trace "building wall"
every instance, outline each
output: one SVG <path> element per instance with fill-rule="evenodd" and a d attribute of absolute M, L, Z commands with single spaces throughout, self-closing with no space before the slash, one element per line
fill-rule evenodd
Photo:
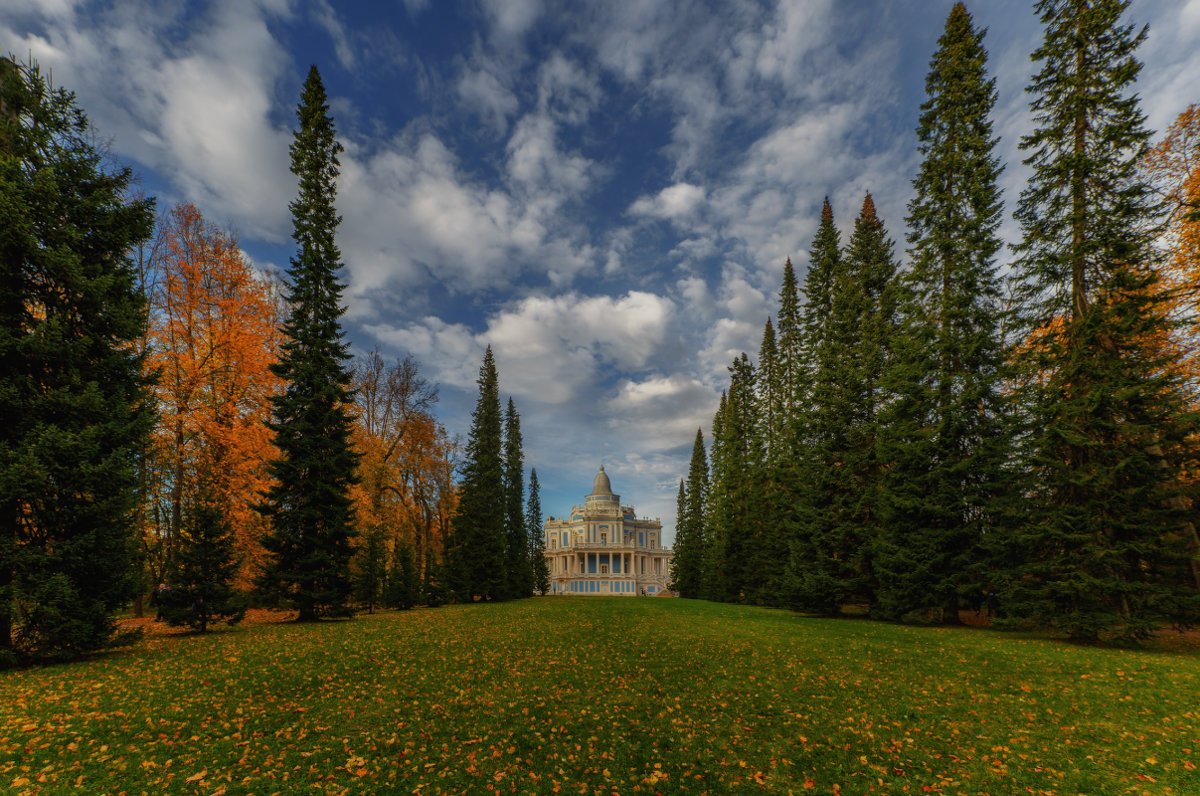
<path fill-rule="evenodd" d="M 666 589 L 672 550 L 662 546 L 661 522 L 656 519 L 637 518 L 632 506 L 622 506 L 617 495 L 589 495 L 583 507 L 574 506 L 568 518 L 547 520 L 545 524 L 545 553 L 550 570 L 552 594 L 637 596 L 641 594 L 654 595 Z"/>

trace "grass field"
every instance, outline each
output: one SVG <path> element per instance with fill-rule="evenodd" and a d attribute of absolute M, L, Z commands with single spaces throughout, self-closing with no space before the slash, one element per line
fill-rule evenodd
<path fill-rule="evenodd" d="M 315 625 L 268 622 L 197 636 L 151 636 L 131 649 L 72 665 L 0 673 L 0 790 L 15 793 L 489 793 L 912 793 L 1200 794 L 1200 652 L 1189 641 L 1149 652 L 1096 649 L 971 629 L 921 629 L 860 621 L 811 619 L 780 611 L 665 599 L 545 598 L 514 603 L 389 613 Z"/>

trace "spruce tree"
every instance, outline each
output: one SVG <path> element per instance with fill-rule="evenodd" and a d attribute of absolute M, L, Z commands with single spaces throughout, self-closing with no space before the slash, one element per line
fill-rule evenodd
<path fill-rule="evenodd" d="M 881 426 L 885 477 L 881 497 L 883 532 L 877 552 L 881 583 L 880 613 L 895 618 L 915 612 L 942 622 L 957 622 L 961 598 L 981 588 L 976 570 L 981 538 L 994 530 L 995 504 L 1003 480 L 1007 446 L 999 386 L 1002 345 L 1000 337 L 1002 291 L 994 260 L 1000 244 L 996 234 L 1002 209 L 997 181 L 1000 171 L 990 117 L 996 96 L 995 81 L 987 77 L 982 33 L 960 2 L 952 8 L 931 63 L 917 134 L 924 159 L 914 183 L 915 195 L 909 205 L 910 270 L 903 277 L 902 321 L 885 384 L 894 399 Z"/>
<path fill-rule="evenodd" d="M 880 414 L 886 403 L 882 380 L 895 330 L 897 265 L 892 252 L 893 247 L 868 193 L 832 285 L 832 308 L 826 354 L 826 395 L 815 411 L 819 416 L 810 464 L 800 539 L 800 560 L 795 561 L 792 583 L 801 606 L 830 613 L 846 602 L 871 603 L 875 597 L 876 575 L 873 565 L 873 552 L 879 530 L 879 503 L 882 469 L 879 460 Z"/>
<path fill-rule="evenodd" d="M 497 374 L 492 349 L 487 347 L 478 379 L 479 395 L 473 415 L 463 464 L 458 509 L 452 520 L 450 558 L 452 587 L 460 600 L 470 601 L 477 596 L 487 599 L 497 599 L 503 596 L 507 581 L 505 574 L 505 543 L 506 503 L 501 414 Z"/>
<path fill-rule="evenodd" d="M 834 282 L 838 278 L 842 260 L 841 256 L 839 234 L 834 224 L 832 209 L 828 197 L 824 197 L 818 229 L 810 250 L 810 259 L 804 286 L 805 301 L 800 321 L 803 329 L 803 337 L 809 360 L 813 382 L 810 386 L 811 401 L 817 400 L 817 389 L 829 389 L 817 379 L 822 377 L 828 380 L 832 375 L 832 361 L 830 325 L 833 318 L 833 298 Z"/>
<path fill-rule="evenodd" d="M 711 534 L 708 546 L 705 568 L 705 587 L 709 599 L 724 601 L 739 601 L 747 598 L 747 591 L 757 592 L 757 569 L 765 545 L 759 494 L 764 463 L 756 394 L 756 372 L 744 352 L 729 367 L 731 378 L 728 394 L 724 396 L 714 426 L 709 513 Z"/>
<path fill-rule="evenodd" d="M 777 347 L 775 330 L 769 317 L 765 324 L 758 362 L 758 400 L 766 457 L 771 461 L 778 453 L 783 440 L 783 431 L 785 420 L 794 409 L 784 404 L 783 397 L 784 388 L 781 365 Z"/>
<path fill-rule="evenodd" d="M 709 481 L 705 504 L 705 537 L 701 557 L 701 591 L 697 596 L 714 601 L 725 600 L 725 564 L 727 557 L 728 533 L 728 521 L 722 499 L 727 496 L 727 465 L 725 461 L 725 426 L 729 412 L 728 392 L 722 392 L 712 426 L 713 439 L 710 452 Z"/>
<path fill-rule="evenodd" d="M 780 303 L 776 336 L 777 361 L 780 401 L 784 414 L 790 414 L 802 401 L 806 386 L 806 369 L 804 334 L 797 281 L 790 257 L 785 264 L 779 299 Z"/>
<path fill-rule="evenodd" d="M 532 469 L 530 476 L 528 501 L 525 514 L 533 574 L 533 587 L 536 594 L 545 595 L 550 591 L 551 585 L 549 568 L 545 553 L 545 537 L 540 500 L 540 487 L 536 469 Z"/>
<path fill-rule="evenodd" d="M 532 596 L 534 577 L 529 548 L 529 540 L 524 512 L 525 501 L 523 468 L 524 464 L 519 418 L 513 400 L 509 397 L 504 424 L 505 551 L 505 569 L 507 581 L 506 596 L 512 600 Z"/>
<path fill-rule="evenodd" d="M 408 610 L 414 607 L 418 602 L 421 583 L 416 564 L 413 546 L 408 540 L 399 540 L 395 545 L 392 564 L 388 577 L 385 598 L 389 606 L 402 610 Z M 429 604 L 436 605 L 436 601 Z"/>
<path fill-rule="evenodd" d="M 676 515 L 676 531 L 673 546 L 673 555 L 669 565 L 669 588 L 681 594 L 679 584 L 680 550 L 687 548 L 687 529 L 685 523 L 685 518 L 687 510 L 687 497 L 684 479 L 680 478 L 677 496 Z"/>
<path fill-rule="evenodd" d="M 708 477 L 708 465 L 703 438 L 702 430 L 698 429 L 694 442 L 684 494 L 685 502 L 677 520 L 677 534 L 673 552 L 674 585 L 681 597 L 696 598 L 707 594 L 704 579 L 705 554 L 708 542 L 707 525 Z"/>
<path fill-rule="evenodd" d="M 234 589 L 233 580 L 240 565 L 236 555 L 233 526 L 210 493 L 202 488 L 185 517 L 167 582 L 170 588 L 160 596 L 162 616 L 172 626 L 186 625 L 204 634 L 210 624 L 220 621 L 235 624 L 244 617 L 246 610 L 245 597 Z"/>
<path fill-rule="evenodd" d="M 384 532 L 381 527 L 375 526 L 368 529 L 361 537 L 361 544 L 355 556 L 355 568 L 353 576 L 354 598 L 360 606 L 366 606 L 368 613 L 373 613 L 374 607 L 382 602 L 387 580 L 387 552 Z"/>
<path fill-rule="evenodd" d="M 794 447 L 788 435 L 793 426 L 789 419 L 801 411 L 802 400 L 785 401 L 781 367 L 773 325 L 768 317 L 761 343 L 756 378 L 756 393 L 753 407 L 755 440 L 753 448 L 759 456 L 750 471 L 749 500 L 755 519 L 751 546 L 747 556 L 743 589 L 747 601 L 755 604 L 772 605 L 782 604 L 782 587 L 785 569 L 778 564 L 787 558 L 788 536 L 791 531 L 787 507 L 792 486 L 788 481 L 794 474 L 792 458 Z M 800 339 L 797 350 L 803 350 L 803 328 L 798 319 L 794 324 Z"/>
<path fill-rule="evenodd" d="M 832 499 L 840 487 L 832 455 L 842 421 L 838 399 L 840 361 L 836 342 L 832 334 L 834 284 L 841 284 L 841 245 L 827 196 L 823 203 L 819 226 L 810 250 L 810 259 L 805 281 L 805 302 L 802 319 L 810 376 L 807 400 L 789 418 L 787 454 L 777 462 L 777 469 L 788 468 L 780 482 L 786 491 L 779 499 L 784 508 L 788 548 L 784 596 L 791 605 L 827 612 L 836 611 L 836 589 L 826 573 L 814 567 L 817 555 L 815 541 L 826 536 L 832 516 L 829 510 Z"/>
<path fill-rule="evenodd" d="M 314 65 L 309 72 L 298 109 L 299 128 L 291 146 L 291 171 L 299 178 L 299 196 L 290 205 L 293 218 L 293 237 L 300 251 L 290 260 L 288 302 L 291 314 L 284 324 L 279 361 L 270 367 L 286 384 L 284 392 L 272 398 L 273 419 L 268 423 L 281 456 L 268 466 L 275 480 L 259 507 L 272 526 L 262 543 L 272 557 L 259 585 L 298 607 L 300 621 L 350 613 L 353 509 L 348 487 L 355 483 L 358 457 L 351 444 L 353 392 L 350 388 L 349 355 L 340 321 L 342 287 L 336 275 L 341 265 L 334 234 L 340 221 L 334 207 L 340 152 L 320 75 Z"/>
<path fill-rule="evenodd" d="M 1147 32 L 1121 23 L 1127 0 L 1042 0 L 1036 5 L 1046 32 L 1033 57 L 1041 66 L 1028 89 L 1036 129 L 1020 142 L 1033 173 L 1016 211 L 1023 230 L 1018 263 L 1024 339 L 1020 348 L 1017 404 L 1025 420 L 1023 462 L 1030 478 L 1014 511 L 1023 521 L 995 547 L 1006 577 L 1000 589 L 1000 605 L 1009 613 L 1064 630 L 1073 638 L 1090 642 L 1110 631 L 1133 641 L 1166 622 L 1190 625 L 1200 616 L 1200 599 L 1184 577 L 1191 554 L 1183 527 L 1196 490 L 1180 479 L 1194 452 L 1196 417 L 1187 412 L 1172 354 L 1161 345 L 1169 325 L 1154 242 L 1162 215 L 1148 188 L 1136 179 L 1136 166 L 1150 139 L 1133 85 L 1141 66 L 1134 54 Z"/>
<path fill-rule="evenodd" d="M 0 666 L 22 659 L 65 659 L 115 643 L 115 612 L 133 598 L 138 588 L 136 525 L 139 465 L 153 421 L 142 361 L 135 344 L 144 333 L 147 311 L 129 252 L 152 233 L 153 201 L 130 199 L 131 171 L 107 167 L 105 155 L 94 147 L 94 133 L 70 92 L 52 88 L 36 66 L 0 57 L 0 419 Z"/>

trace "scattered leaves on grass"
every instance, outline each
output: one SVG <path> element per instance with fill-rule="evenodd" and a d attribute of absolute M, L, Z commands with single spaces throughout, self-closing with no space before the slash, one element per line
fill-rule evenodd
<path fill-rule="evenodd" d="M 345 622 L 290 625 L 267 613 L 206 637 L 152 634 L 133 649 L 73 665 L 0 673 L 0 789 L 32 794 L 79 788 L 88 792 L 274 793 L 302 790 L 313 792 L 652 794 L 748 792 L 887 793 L 1187 793 L 1196 776 L 1200 726 L 1194 706 L 1200 686 L 1195 647 L 1164 652 L 1090 649 L 989 632 L 805 619 L 786 612 L 676 600 L 549 598 L 513 603 L 376 614 Z"/>

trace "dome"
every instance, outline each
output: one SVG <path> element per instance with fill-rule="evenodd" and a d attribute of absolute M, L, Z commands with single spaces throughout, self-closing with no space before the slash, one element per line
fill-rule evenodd
<path fill-rule="evenodd" d="M 605 472 L 603 464 L 594 479 L 592 495 L 613 495 L 609 478 Z"/>

